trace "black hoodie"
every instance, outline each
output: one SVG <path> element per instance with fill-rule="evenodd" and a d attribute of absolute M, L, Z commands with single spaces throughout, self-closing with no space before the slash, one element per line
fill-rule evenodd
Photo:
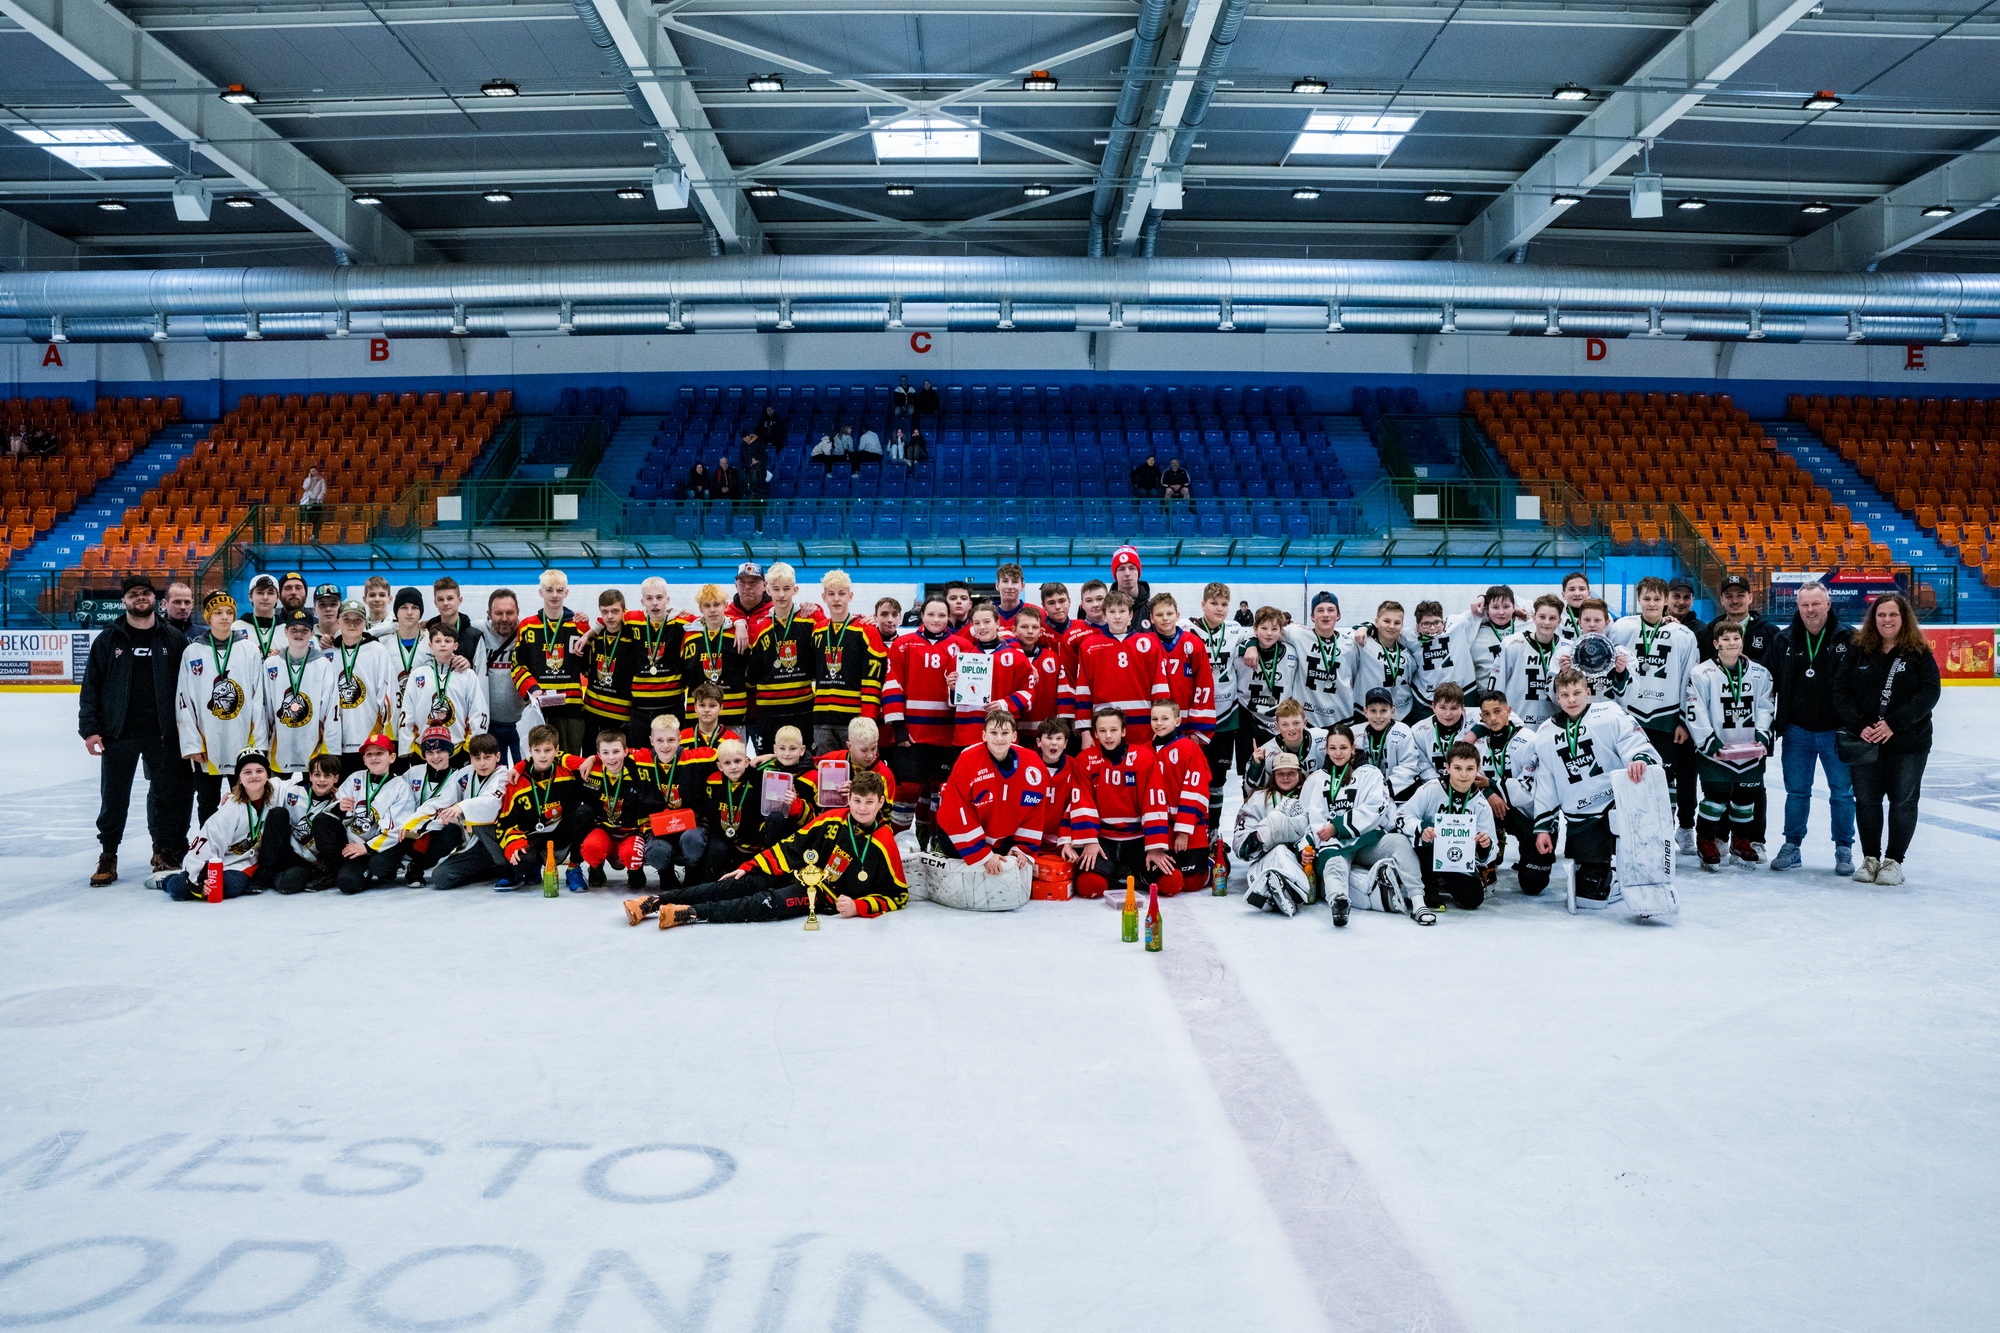
<path fill-rule="evenodd" d="M 1834 695 L 1835 679 L 1850 650 L 1850 629 L 1839 622 L 1837 614 L 1831 607 L 1821 636 L 1809 636 L 1798 614 L 1773 638 L 1763 663 L 1772 674 L 1777 697 L 1776 730 L 1780 732 L 1790 724 L 1812 732 L 1838 731 L 1841 722 Z"/>

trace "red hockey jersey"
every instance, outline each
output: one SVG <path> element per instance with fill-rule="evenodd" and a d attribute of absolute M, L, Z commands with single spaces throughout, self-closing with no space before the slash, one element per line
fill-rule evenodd
<path fill-rule="evenodd" d="M 957 759 L 941 795 L 938 822 L 964 863 L 976 866 L 994 855 L 999 844 L 1008 839 L 1032 856 L 1043 839 L 1043 821 L 1049 776 L 1037 752 L 1016 745 L 1005 760 L 996 761 L 984 743 L 969 746 Z"/>
<path fill-rule="evenodd" d="M 1031 701 L 1034 687 L 1033 670 L 1016 641 L 1005 635 L 984 646 L 963 630 L 950 640 L 960 660 L 972 655 L 983 654 L 992 657 L 992 676 L 988 703 L 961 703 L 954 706 L 955 725 L 953 743 L 960 746 L 979 745 L 983 738 L 983 721 L 987 708 L 1003 703 L 1018 720 L 1025 712 Z"/>
<path fill-rule="evenodd" d="M 1187 835 L 1189 848 L 1207 848 L 1210 770 L 1203 746 L 1190 734 L 1184 733 L 1156 751 L 1150 775 L 1146 805 L 1146 843 L 1148 850 L 1170 850 L 1172 836 Z"/>
<path fill-rule="evenodd" d="M 1072 680 L 1074 716 L 1078 727 L 1087 731 L 1094 710 L 1106 706 L 1118 708 L 1124 715 L 1127 727 L 1144 733 L 1149 726 L 1151 705 L 1159 679 L 1161 658 L 1159 638 L 1150 630 L 1130 631 L 1121 639 L 1104 632 L 1083 644 Z"/>
<path fill-rule="evenodd" d="M 1045 768 L 1044 799 L 1040 807 L 1040 825 L 1042 832 L 1042 846 L 1046 849 L 1055 847 L 1067 833 L 1065 822 L 1070 809 L 1074 779 L 1080 769 L 1076 757 L 1064 755 L 1054 768 Z"/>
<path fill-rule="evenodd" d="M 1092 742 L 1069 764 L 1076 772 L 1072 782 L 1068 818 L 1069 838 L 1076 843 L 1102 839 L 1129 840 L 1144 837 L 1149 778 L 1154 762 L 1154 750 L 1142 742 L 1129 742 L 1109 754 Z"/>
<path fill-rule="evenodd" d="M 1199 635 L 1189 630 L 1177 629 L 1171 639 L 1160 638 L 1161 662 L 1153 696 L 1154 701 L 1170 699 L 1179 706 L 1184 729 L 1204 736 L 1211 734 L 1216 724 L 1215 685 L 1211 661 L 1205 644 Z"/>
<path fill-rule="evenodd" d="M 957 714 L 946 675 L 955 670 L 957 645 L 949 632 L 935 639 L 920 629 L 900 637 L 891 644 L 882 700 L 882 721 L 891 724 L 901 724 L 912 743 L 944 745 L 953 744 Z"/>
<path fill-rule="evenodd" d="M 1019 716 L 1023 738 L 1027 737 L 1033 725 L 1058 715 L 1073 716 L 1074 702 L 1067 675 L 1063 668 L 1060 646 L 1044 637 L 1033 650 L 1019 648 L 1031 671 L 1032 685 L 1028 706 Z"/>

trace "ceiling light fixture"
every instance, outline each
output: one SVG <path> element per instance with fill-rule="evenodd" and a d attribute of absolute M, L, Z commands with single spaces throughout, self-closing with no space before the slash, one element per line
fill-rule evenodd
<path fill-rule="evenodd" d="M 751 74 L 746 81 L 747 90 L 754 93 L 782 93 L 785 88 L 783 77 L 780 73 L 773 72 L 768 74 Z"/>
<path fill-rule="evenodd" d="M 1842 105 L 1843 99 L 1830 90 L 1821 90 L 1808 97 L 1802 104 L 1802 109 L 1817 110 L 1832 110 Z"/>
<path fill-rule="evenodd" d="M 514 83 L 505 79 L 494 78 L 481 85 L 480 91 L 485 96 L 493 98 L 508 98 L 520 96 L 520 88 Z"/>
<path fill-rule="evenodd" d="M 1590 95 L 1590 90 L 1573 82 L 1566 82 L 1553 90 L 1551 95 L 1554 100 L 1565 101 L 1579 101 L 1586 100 Z"/>
<path fill-rule="evenodd" d="M 1814 215 L 1823 214 L 1831 211 L 1831 205 L 1821 201 L 1813 201 L 1803 204 L 1799 211 L 1804 214 Z"/>
<path fill-rule="evenodd" d="M 890 184 L 885 187 L 885 193 L 891 197 L 909 197 L 915 195 L 915 187 L 905 184 Z"/>
<path fill-rule="evenodd" d="M 227 207 L 239 209 L 247 209 L 254 206 L 255 201 L 252 197 L 243 195 L 232 195 L 224 198 L 222 202 Z"/>
<path fill-rule="evenodd" d="M 498 204 L 511 203 L 514 197 L 509 191 L 502 189 L 492 189 L 483 193 L 482 197 L 486 202 Z"/>
<path fill-rule="evenodd" d="M 109 212 L 119 212 L 128 211 L 127 203 L 117 199 L 104 199 L 97 202 L 96 206 L 99 210 Z"/>
<path fill-rule="evenodd" d="M 1294 189 L 1291 194 L 1291 198 L 1297 201 L 1312 201 L 1321 197 L 1321 192 L 1317 187 L 1303 186 Z"/>
<path fill-rule="evenodd" d="M 352 202 L 358 206 L 369 207 L 375 207 L 381 205 L 383 201 L 380 196 L 370 193 L 361 193 L 353 196 Z"/>
<path fill-rule="evenodd" d="M 1691 197 L 1680 200 L 1676 206 L 1679 210 L 1694 211 L 1705 209 L 1709 203 L 1704 199 L 1697 197 Z"/>
<path fill-rule="evenodd" d="M 764 185 L 750 186 L 747 192 L 751 198 L 765 199 L 776 198 L 780 196 L 780 191 L 775 187 Z"/>
<path fill-rule="evenodd" d="M 1034 183 L 1024 186 L 1023 191 L 1024 196 L 1031 198 L 1042 198 L 1047 197 L 1053 193 L 1052 187 L 1041 183 Z"/>
<path fill-rule="evenodd" d="M 1455 197 L 1451 192 L 1440 190 L 1433 190 L 1425 193 L 1422 197 L 1425 203 L 1441 204 L 1452 202 Z"/>
<path fill-rule="evenodd" d="M 1558 206 L 1572 206 L 1584 202 L 1585 196 L 1573 193 L 1559 193 L 1553 197 L 1552 203 Z"/>
<path fill-rule="evenodd" d="M 647 193 L 644 189 L 634 186 L 619 187 L 614 193 L 617 199 L 629 201 L 638 201 L 643 200 L 647 197 Z"/>
<path fill-rule="evenodd" d="M 1951 207 L 1939 204 L 1927 207 L 1921 210 L 1921 215 L 1928 218 L 1939 218 L 1952 216 L 1955 211 Z"/>
<path fill-rule="evenodd" d="M 257 93 L 240 84 L 229 84 L 219 95 L 224 102 L 236 105 L 255 105 L 261 100 Z"/>
<path fill-rule="evenodd" d="M 1060 81 L 1047 70 L 1035 70 L 1022 80 L 1022 89 L 1026 91 L 1049 92 L 1056 91 Z"/>
<path fill-rule="evenodd" d="M 1295 94 L 1320 95 L 1328 91 L 1329 84 L 1324 80 L 1313 76 L 1304 76 L 1294 80 L 1291 86 L 1291 91 Z"/>

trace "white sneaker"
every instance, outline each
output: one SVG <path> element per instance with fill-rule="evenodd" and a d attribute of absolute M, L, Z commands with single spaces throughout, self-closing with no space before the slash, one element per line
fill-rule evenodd
<path fill-rule="evenodd" d="M 1695 830 L 1691 828 L 1679 828 L 1677 836 L 1677 843 L 1678 851 L 1683 854 L 1693 855 L 1697 852 Z"/>
<path fill-rule="evenodd" d="M 1879 862 L 1873 882 L 1883 886 L 1902 886 L 1905 881 L 1902 869 L 1896 860 L 1890 859 Z"/>
<path fill-rule="evenodd" d="M 1878 857 L 1864 856 L 1860 867 L 1853 876 L 1854 882 L 1873 883 L 1877 882 L 1878 871 L 1882 863 Z"/>

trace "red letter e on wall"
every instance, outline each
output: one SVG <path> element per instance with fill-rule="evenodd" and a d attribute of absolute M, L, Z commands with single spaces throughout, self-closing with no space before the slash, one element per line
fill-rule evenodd
<path fill-rule="evenodd" d="M 369 342 L 369 361 L 374 362 L 386 362 L 390 356 L 389 341 L 385 338 L 371 338 Z"/>

